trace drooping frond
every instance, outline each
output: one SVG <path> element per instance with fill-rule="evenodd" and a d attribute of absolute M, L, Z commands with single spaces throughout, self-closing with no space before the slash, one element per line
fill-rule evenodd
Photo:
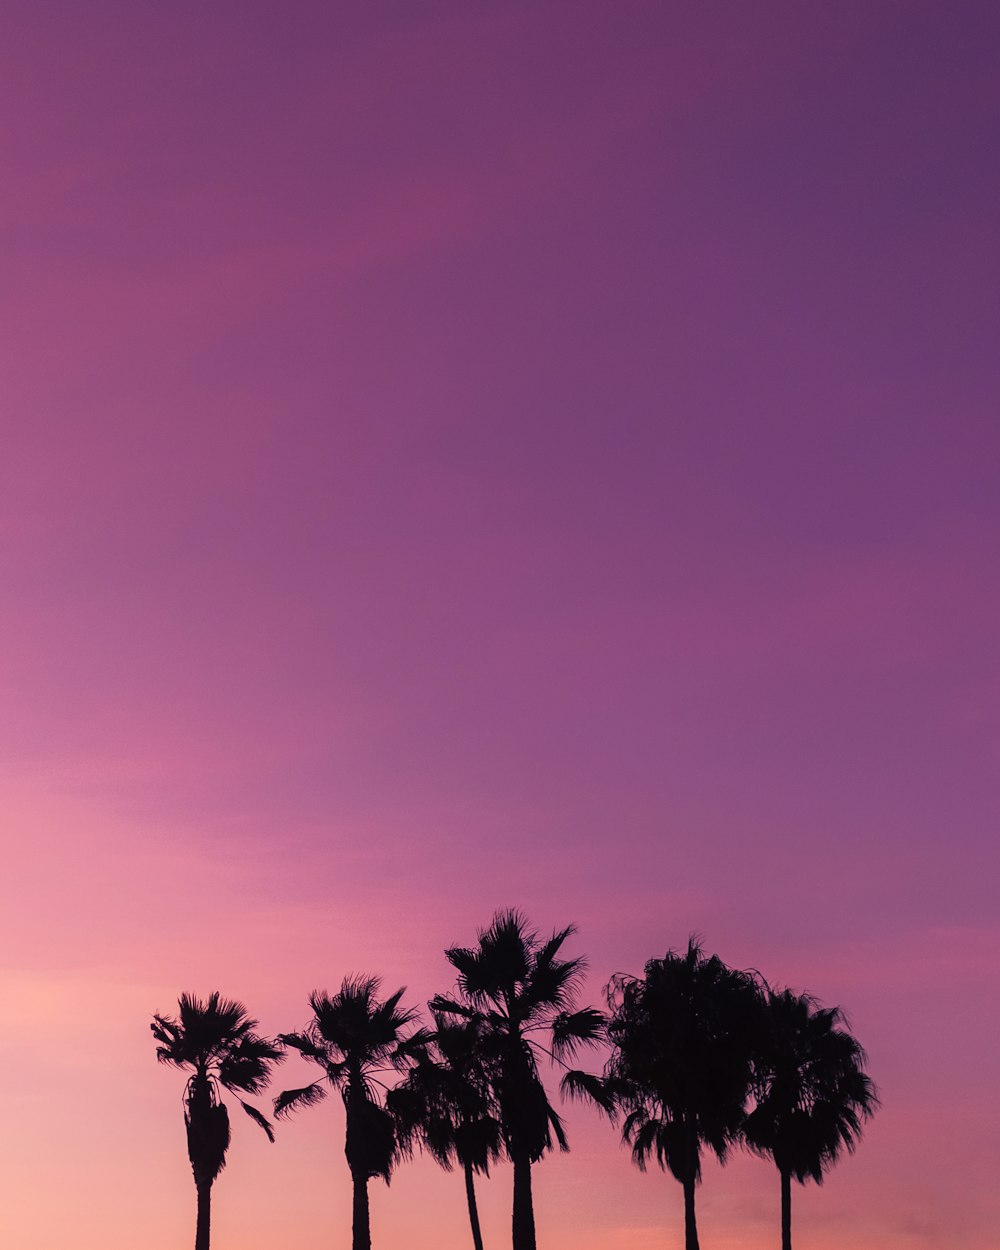
<path fill-rule="evenodd" d="M 275 1140 L 273 1128 L 269 1121 L 265 1118 L 259 1110 L 243 1100 L 239 1100 L 241 1106 L 246 1114 L 260 1126 L 268 1137 L 269 1141 L 273 1143 Z"/>
<path fill-rule="evenodd" d="M 325 1098 L 327 1091 L 319 1081 L 302 1088 L 284 1091 L 277 1096 L 274 1101 L 274 1113 L 277 1119 L 281 1119 L 302 1108 L 314 1105 Z"/>
<path fill-rule="evenodd" d="M 627 1116 L 622 1129 L 623 1139 L 631 1144 L 633 1159 L 641 1171 L 645 1171 L 648 1158 L 656 1146 L 658 1134 L 661 1124 L 659 1120 L 647 1117 L 638 1111 L 633 1111 Z"/>
<path fill-rule="evenodd" d="M 606 1078 L 579 1070 L 570 1070 L 564 1074 L 560 1084 L 561 1093 L 570 1100 L 588 1101 L 592 1103 L 613 1121 L 618 1113 L 618 1104 L 612 1083 Z"/>
<path fill-rule="evenodd" d="M 425 1136 L 426 1100 L 421 1090 L 412 1087 L 407 1081 L 386 1092 L 385 1107 L 394 1120 L 397 1148 L 400 1154 L 410 1159 L 416 1150 L 424 1144 Z M 449 1171 L 452 1165 L 446 1150 L 439 1162 Z"/>
<path fill-rule="evenodd" d="M 553 1134 L 561 1151 L 565 1152 L 569 1150 L 569 1144 L 566 1135 L 562 1119 L 550 1104 L 547 1109 L 547 1118 Z"/>

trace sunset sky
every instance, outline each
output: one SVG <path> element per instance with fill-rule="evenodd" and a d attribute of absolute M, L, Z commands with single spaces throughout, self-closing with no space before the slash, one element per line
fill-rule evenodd
<path fill-rule="evenodd" d="M 305 1024 L 308 992 L 371 971 L 418 1003 L 453 984 L 443 948 L 471 942 L 498 906 L 521 906 L 541 931 L 577 923 L 568 951 L 590 957 L 586 996 L 696 933 L 727 961 L 846 1008 L 884 1102 L 856 1156 L 793 1198 L 801 1250 L 995 1250 L 1000 1212 L 1000 841 L 1000 351 L 999 6 L 992 0 L 316 0 L 7 0 L 0 18 L 0 794 L 0 1242 L 11 1250 L 176 1250 L 194 1239 L 194 1189 L 184 1146 L 179 1073 L 156 1065 L 148 1020 L 187 991 L 240 997 L 269 1034 Z M 281 1126 L 274 1147 L 241 1115 L 214 1197 L 213 1250 L 328 1250 L 348 1244 L 350 1212 L 341 1109 L 333 1099 Z M 682 1191 L 672 1178 L 637 1172 L 595 1112 L 566 1108 L 572 1151 L 535 1169 L 539 1250 L 680 1250 Z M 370 1187 L 375 1250 L 466 1250 L 462 1179 L 421 1161 Z M 764 1250 L 778 1244 L 778 1173 L 748 1157 L 707 1170 L 697 1201 L 705 1250 Z M 488 1250 L 509 1244 L 510 1171 L 502 1166 L 480 1192 Z M 306 1066 L 289 1060 L 275 1089 L 305 1083 Z"/>

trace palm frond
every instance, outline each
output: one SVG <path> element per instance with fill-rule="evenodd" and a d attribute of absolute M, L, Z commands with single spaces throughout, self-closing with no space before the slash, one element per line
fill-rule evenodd
<path fill-rule="evenodd" d="M 301 1032 L 278 1034 L 278 1040 L 284 1047 L 290 1047 L 303 1055 L 307 1058 L 322 1064 L 327 1061 L 327 1053 L 325 1049 L 316 1043 L 307 1031 Z"/>
<path fill-rule="evenodd" d="M 274 1143 L 275 1139 L 272 1125 L 256 1108 L 242 1100 L 239 1100 L 241 1106 L 247 1115 L 262 1128 L 271 1143 Z"/>
<path fill-rule="evenodd" d="M 569 1150 L 569 1145 L 562 1119 L 550 1104 L 547 1108 L 547 1117 L 553 1133 L 561 1151 L 566 1152 Z"/>
<path fill-rule="evenodd" d="M 466 1020 L 477 1020 L 481 1018 L 481 1013 L 476 1007 L 470 1004 L 464 1004 L 452 998 L 442 995 L 436 995 L 428 1003 L 430 1010 L 435 1013 L 460 1017 Z"/>
<path fill-rule="evenodd" d="M 561 1093 L 570 1100 L 590 1101 L 614 1122 L 618 1112 L 618 1104 L 615 1094 L 613 1084 L 606 1079 L 596 1075 L 579 1070 L 570 1070 L 564 1074 L 560 1084 Z"/>
<path fill-rule="evenodd" d="M 606 1019 L 603 1013 L 593 1008 L 584 1008 L 572 1012 L 562 1011 L 552 1019 L 552 1049 L 556 1058 L 571 1057 L 580 1045 L 593 1046 L 603 1041 Z"/>
<path fill-rule="evenodd" d="M 433 1038 L 433 1033 L 428 1028 L 420 1028 L 410 1035 L 401 1039 L 391 1052 L 389 1058 L 391 1064 L 397 1071 L 406 1071 L 426 1050 Z"/>
<path fill-rule="evenodd" d="M 285 1052 L 281 1046 L 247 1032 L 235 1045 L 222 1053 L 218 1065 L 218 1079 L 229 1090 L 240 1090 L 253 1094 L 258 1093 L 269 1083 L 273 1067 L 284 1060 Z"/>
<path fill-rule="evenodd" d="M 655 1147 L 661 1126 L 659 1121 L 632 1112 L 626 1119 L 622 1131 L 623 1139 L 631 1145 L 633 1160 L 641 1171 L 645 1171 L 648 1159 Z"/>
<path fill-rule="evenodd" d="M 325 1098 L 327 1091 L 320 1082 L 316 1082 L 303 1088 L 284 1091 L 277 1096 L 274 1101 L 274 1113 L 276 1118 L 280 1119 L 302 1108 L 314 1105 Z"/>

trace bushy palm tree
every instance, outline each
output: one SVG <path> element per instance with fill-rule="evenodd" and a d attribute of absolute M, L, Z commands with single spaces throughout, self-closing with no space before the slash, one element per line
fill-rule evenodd
<path fill-rule="evenodd" d="M 477 1019 L 451 1019 L 437 1013 L 434 1032 L 426 1049 L 422 1051 L 402 1084 L 387 1094 L 387 1106 L 394 1118 L 401 1144 L 424 1146 L 445 1169 L 450 1170 L 456 1162 L 463 1171 L 474 1250 L 484 1250 L 474 1182 L 475 1173 L 488 1174 L 490 1163 L 501 1157 L 503 1150 L 502 1130 L 491 1092 L 489 1058 L 484 1045 L 483 1022 Z"/>
<path fill-rule="evenodd" d="M 556 1142 L 562 1150 L 569 1149 L 562 1122 L 551 1103 L 539 1073 L 539 1055 L 546 1054 L 560 1060 L 572 1054 L 580 1044 L 593 1044 L 601 1038 L 604 1016 L 593 1008 L 573 1009 L 584 966 L 582 958 L 566 959 L 559 956 L 563 943 L 575 931 L 572 925 L 542 941 L 518 910 L 501 910 L 486 929 L 480 930 L 476 947 L 453 947 L 445 955 L 458 972 L 458 998 L 438 996 L 429 1005 L 438 1014 L 477 1022 L 505 1147 L 513 1165 L 514 1183 L 512 1222 L 513 1250 L 536 1250 L 536 1241 L 531 1186 L 531 1168 Z"/>
<path fill-rule="evenodd" d="M 622 974 L 613 977 L 606 990 L 610 1014 L 606 1035 L 613 1049 L 602 1079 L 571 1072 L 563 1082 L 567 1093 L 589 1096 L 614 1117 L 621 1112 L 623 1140 L 631 1146 L 634 1161 L 643 1171 L 652 1156 L 683 1185 L 686 1250 L 698 1250 L 694 1192 L 701 1175 L 701 1151 L 707 1145 L 722 1162 L 739 1136 L 751 1079 L 755 1032 L 759 1016 L 759 992 L 752 976 L 729 968 L 716 956 L 705 956 L 695 938 L 684 952 L 668 951 L 664 958 L 648 961 L 643 978 Z"/>
<path fill-rule="evenodd" d="M 838 1008 L 821 1008 L 813 997 L 788 991 L 767 991 L 759 1048 L 756 1101 L 745 1122 L 744 1137 L 751 1150 L 772 1158 L 780 1173 L 782 1250 L 791 1250 L 791 1181 L 822 1180 L 824 1171 L 835 1162 L 843 1149 L 852 1153 L 861 1137 L 862 1122 L 872 1115 L 878 1104 L 876 1089 L 864 1070 L 866 1058 L 862 1047 L 847 1030 L 844 1015 Z"/>
<path fill-rule="evenodd" d="M 322 1101 L 329 1086 L 341 1092 L 346 1111 L 346 1135 L 345 1152 L 353 1183 L 353 1250 L 371 1250 L 368 1180 L 379 1175 L 388 1182 L 399 1152 L 393 1118 L 383 1105 L 384 1078 L 392 1073 L 406 1072 L 429 1037 L 425 1030 L 408 1031 L 418 1016 L 417 1010 L 399 1006 L 405 989 L 400 989 L 381 1001 L 378 996 L 381 983 L 379 977 L 346 977 L 336 995 L 315 991 L 308 1000 L 314 1016 L 304 1030 L 280 1035 L 280 1041 L 323 1069 L 324 1076 L 306 1087 L 283 1092 L 274 1100 L 275 1115 L 281 1119 L 292 1111 Z"/>
<path fill-rule="evenodd" d="M 273 1065 L 281 1061 L 283 1053 L 278 1045 L 256 1034 L 257 1021 L 249 1017 L 243 1003 L 222 998 L 216 991 L 204 1002 L 186 993 L 180 996 L 176 1018 L 154 1014 L 151 1030 L 157 1042 L 157 1060 L 191 1072 L 184 1091 L 184 1113 L 188 1150 L 197 1192 L 197 1216 L 195 1250 L 210 1250 L 211 1187 L 225 1164 L 230 1140 L 230 1126 L 227 1108 L 220 1096 L 220 1088 L 238 1094 L 257 1094 L 267 1085 Z M 274 1140 L 270 1124 L 255 1107 L 238 1097 L 245 1112 Z"/>

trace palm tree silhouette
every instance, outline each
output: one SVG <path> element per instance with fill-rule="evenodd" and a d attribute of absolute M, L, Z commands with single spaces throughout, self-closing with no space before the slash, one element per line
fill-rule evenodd
<path fill-rule="evenodd" d="M 866 1059 L 864 1050 L 846 1028 L 846 1018 L 838 1008 L 821 1008 L 810 995 L 768 989 L 765 1000 L 764 1025 L 760 1039 L 756 1101 L 744 1124 L 744 1140 L 754 1152 L 772 1157 L 780 1173 L 782 1250 L 791 1250 L 791 1179 L 804 1184 L 810 1177 L 820 1184 L 825 1170 L 834 1163 L 843 1148 L 852 1153 L 861 1137 L 862 1123 L 879 1106 L 876 1089 L 864 1070 Z"/>
<path fill-rule="evenodd" d="M 268 1083 L 272 1067 L 284 1058 L 281 1048 L 256 1034 L 257 1021 L 249 1017 L 243 1003 L 222 998 L 216 991 L 204 1002 L 187 993 L 180 995 L 178 1018 L 154 1014 L 151 1030 L 158 1044 L 156 1052 L 158 1061 L 192 1071 L 184 1089 L 184 1113 L 188 1150 L 197 1192 L 197 1216 L 195 1250 L 210 1250 L 211 1188 L 225 1164 L 230 1137 L 229 1113 L 219 1094 L 220 1087 L 236 1094 L 245 1112 L 265 1131 L 270 1141 L 274 1140 L 271 1125 L 257 1109 L 238 1097 L 238 1093 L 258 1094 Z"/>
<path fill-rule="evenodd" d="M 507 1154 L 513 1163 L 514 1179 L 512 1222 L 513 1250 L 537 1250 L 531 1187 L 531 1168 L 556 1142 L 562 1150 L 569 1149 L 561 1119 L 550 1102 L 538 1070 L 539 1051 L 559 1060 L 574 1053 L 579 1044 L 593 1044 L 602 1037 L 603 1014 L 591 1008 L 572 1010 L 584 966 L 582 958 L 560 959 L 560 947 L 575 930 L 571 925 L 542 942 L 519 911 L 500 910 L 486 929 L 479 931 L 477 947 L 447 949 L 446 956 L 458 972 L 458 999 L 436 996 L 429 1005 L 435 1013 L 476 1022 Z M 548 1048 L 539 1039 L 548 1038 Z"/>
<path fill-rule="evenodd" d="M 717 956 L 706 957 L 693 937 L 684 953 L 668 951 L 664 958 L 647 961 L 643 978 L 618 973 L 606 989 L 610 1015 L 606 1033 L 612 1048 L 603 1079 L 569 1072 L 562 1085 L 567 1094 L 589 1097 L 614 1118 L 623 1113 L 622 1135 L 641 1171 L 652 1156 L 684 1186 L 685 1250 L 699 1250 L 694 1193 L 701 1176 L 701 1150 L 706 1145 L 723 1161 L 739 1136 L 752 1073 L 753 1038 L 759 1016 L 759 992 L 751 975 L 728 968 Z"/>
<path fill-rule="evenodd" d="M 493 1102 L 481 1020 L 449 1019 L 437 1013 L 433 1036 L 402 1084 L 387 1094 L 387 1106 L 394 1118 L 401 1144 L 408 1148 L 413 1144 L 424 1146 L 447 1171 L 457 1162 L 463 1171 L 474 1250 L 484 1250 L 474 1183 L 474 1173 L 488 1175 L 489 1165 L 503 1154 L 502 1128 Z"/>
<path fill-rule="evenodd" d="M 368 1180 L 379 1175 L 388 1183 L 399 1152 L 393 1118 L 383 1105 L 379 1090 L 385 1088 L 383 1078 L 391 1072 L 406 1072 L 430 1036 L 425 1030 L 406 1031 L 418 1016 L 417 1010 L 400 1008 L 403 987 L 384 1000 L 379 1000 L 380 977 L 345 977 L 340 990 L 332 996 L 316 990 L 308 999 L 314 1016 L 303 1031 L 279 1035 L 279 1040 L 322 1068 L 325 1076 L 306 1087 L 282 1092 L 274 1101 L 275 1114 L 280 1119 L 294 1110 L 317 1103 L 327 1095 L 325 1083 L 341 1092 L 346 1111 L 346 1137 L 345 1152 L 353 1183 L 352 1250 L 371 1250 Z"/>

